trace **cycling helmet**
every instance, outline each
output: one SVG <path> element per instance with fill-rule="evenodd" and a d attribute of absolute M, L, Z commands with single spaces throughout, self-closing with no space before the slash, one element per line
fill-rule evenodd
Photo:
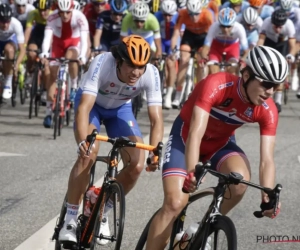
<path fill-rule="evenodd" d="M 113 12 L 118 13 L 123 13 L 127 8 L 127 2 L 126 4 L 125 0 L 112 0 L 110 3 L 110 7 Z"/>
<path fill-rule="evenodd" d="M 133 19 L 138 20 L 146 20 L 150 12 L 149 6 L 145 3 L 141 2 L 137 2 L 132 5 L 132 9 L 131 11 L 133 18 Z"/>
<path fill-rule="evenodd" d="M 187 7 L 188 12 L 193 13 L 200 13 L 202 8 L 201 1 L 197 0 L 188 0 L 186 4 L 186 9 Z"/>
<path fill-rule="evenodd" d="M 272 82 L 276 84 L 280 84 L 286 79 L 288 72 L 288 64 L 286 60 L 281 53 L 274 49 L 270 47 L 264 46 L 255 46 L 249 53 L 246 60 L 246 64 L 252 69 L 255 76 L 265 81 Z"/>
<path fill-rule="evenodd" d="M 224 26 L 232 26 L 234 23 L 236 19 L 236 12 L 232 9 L 228 7 L 227 8 L 223 8 L 219 13 L 218 18 L 220 24 Z"/>
<path fill-rule="evenodd" d="M 256 22 L 258 18 L 258 14 L 257 10 L 251 7 L 247 7 L 243 12 L 243 19 L 246 23 L 250 25 L 254 25 Z"/>
<path fill-rule="evenodd" d="M 122 41 L 117 47 L 116 54 L 113 53 L 114 58 L 119 57 L 123 60 L 131 63 L 136 66 L 145 66 L 150 60 L 151 55 L 151 51 L 149 43 L 142 37 L 137 35 L 132 35 L 125 37 Z"/>
<path fill-rule="evenodd" d="M 171 0 L 166 0 L 161 3 L 161 10 L 164 14 L 175 15 L 177 11 L 177 6 L 175 1 Z"/>
<path fill-rule="evenodd" d="M 15 0 L 15 4 L 18 5 L 25 5 L 29 2 L 26 0 Z"/>
<path fill-rule="evenodd" d="M 77 0 L 79 3 L 82 9 L 84 6 L 86 6 L 87 2 L 86 0 Z"/>
<path fill-rule="evenodd" d="M 286 22 L 288 18 L 286 11 L 282 9 L 279 9 L 275 10 L 272 14 L 271 18 L 272 24 L 276 25 L 277 26 L 283 26 Z"/>
<path fill-rule="evenodd" d="M 182 9 L 186 7 L 186 0 L 177 0 L 177 5 L 179 9 Z"/>
<path fill-rule="evenodd" d="M 280 0 L 280 4 L 282 9 L 286 11 L 290 11 L 292 9 L 294 2 L 294 0 Z"/>
<path fill-rule="evenodd" d="M 35 8 L 38 9 L 43 10 L 50 9 L 51 7 L 51 1 L 49 0 L 37 0 L 34 4 Z"/>
<path fill-rule="evenodd" d="M 81 9 L 80 3 L 78 1 L 74 0 L 73 3 L 73 5 L 74 9 L 79 10 Z"/>
<path fill-rule="evenodd" d="M 58 0 L 57 2 L 59 10 L 62 11 L 69 11 L 73 6 L 73 1 L 71 0 Z"/>
<path fill-rule="evenodd" d="M 237 5 L 241 5 L 243 0 L 230 0 L 230 2 L 229 0 L 230 4 Z"/>
<path fill-rule="evenodd" d="M 250 5 L 251 6 L 256 8 L 260 8 L 265 2 L 265 0 L 250 0 L 248 1 Z"/>
<path fill-rule="evenodd" d="M 148 4 L 152 1 L 150 0 L 139 0 L 139 2 L 142 2 Z"/>
<path fill-rule="evenodd" d="M 7 4 L 0 4 L 0 20 L 3 21 L 10 21 L 12 16 L 12 12 L 11 7 Z"/>

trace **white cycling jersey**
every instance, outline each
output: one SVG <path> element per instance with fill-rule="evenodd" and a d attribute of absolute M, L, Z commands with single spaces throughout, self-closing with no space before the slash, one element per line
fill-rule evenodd
<path fill-rule="evenodd" d="M 248 43 L 245 29 L 244 28 L 240 23 L 236 22 L 235 22 L 231 31 L 231 34 L 228 36 L 222 33 L 222 31 L 219 22 L 214 22 L 210 27 L 207 34 L 204 44 L 205 45 L 210 47 L 214 39 L 221 43 L 227 44 L 231 44 L 239 42 L 240 44 L 240 48 L 243 52 L 244 51 L 248 49 Z"/>
<path fill-rule="evenodd" d="M 263 23 L 263 21 L 261 17 L 259 15 L 254 26 L 254 30 L 255 28 L 259 33 L 259 29 L 260 30 Z M 236 22 L 241 23 L 239 24 L 244 24 L 243 16 L 242 15 L 238 15 L 236 18 Z"/>
<path fill-rule="evenodd" d="M 6 41 L 12 38 L 13 35 L 16 35 L 16 37 L 18 44 L 20 44 L 24 43 L 24 35 L 22 26 L 20 22 L 20 21 L 13 17 L 12 16 L 9 26 L 8 30 L 5 31 L 0 29 L 0 41 Z"/>
<path fill-rule="evenodd" d="M 268 38 L 274 42 L 280 42 L 288 40 L 290 38 L 295 38 L 296 33 L 295 28 L 293 23 L 289 18 L 283 26 L 279 34 L 274 31 L 273 25 L 271 21 L 271 17 L 269 17 L 265 19 L 261 28 L 260 33 L 263 34 Z"/>
<path fill-rule="evenodd" d="M 81 11 L 72 9 L 72 16 L 70 22 L 66 23 L 63 23 L 58 13 L 58 10 L 56 10 L 49 16 L 47 20 L 47 24 L 45 30 L 44 38 L 42 46 L 42 53 L 47 54 L 51 46 L 52 36 L 55 36 L 56 39 L 61 39 L 62 41 L 67 39 L 78 38 L 80 37 L 80 57 L 85 59 L 87 52 L 88 46 L 87 42 L 89 32 L 89 28 L 87 20 L 85 16 Z M 61 33 L 63 29 L 64 34 Z M 68 37 L 65 37 L 67 33 Z"/>
<path fill-rule="evenodd" d="M 120 80 L 117 76 L 116 60 L 115 59 L 110 52 L 106 52 L 95 57 L 88 70 L 83 76 L 79 88 L 81 88 L 84 94 L 89 94 L 97 97 L 95 103 L 104 108 L 109 109 L 117 108 L 126 103 L 130 102 L 132 98 L 136 96 L 143 91 L 146 91 L 147 103 L 148 106 L 153 106 L 155 105 L 162 106 L 162 99 L 160 87 L 160 80 L 159 73 L 156 67 L 151 64 L 147 64 L 145 72 L 135 84 L 134 86 L 130 86 Z"/>
<path fill-rule="evenodd" d="M 12 13 L 13 17 L 17 18 L 20 22 L 26 22 L 29 12 L 30 12 L 36 8 L 34 6 L 30 4 L 26 4 L 25 11 L 23 14 L 18 14 L 17 11 L 16 6 L 15 4 L 11 4 L 10 6 L 12 10 Z"/>

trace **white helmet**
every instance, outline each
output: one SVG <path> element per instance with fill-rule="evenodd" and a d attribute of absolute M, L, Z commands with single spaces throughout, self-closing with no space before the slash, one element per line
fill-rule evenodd
<path fill-rule="evenodd" d="M 79 2 L 75 0 L 73 2 L 74 9 L 79 10 L 81 10 L 81 6 Z"/>
<path fill-rule="evenodd" d="M 150 12 L 149 6 L 145 3 L 141 2 L 137 2 L 132 5 L 132 7 L 131 14 L 132 12 L 133 19 L 140 20 L 146 20 Z"/>
<path fill-rule="evenodd" d="M 161 10 L 164 14 L 175 15 L 177 11 L 177 5 L 175 1 L 171 0 L 166 0 L 161 3 Z"/>
<path fill-rule="evenodd" d="M 25 5 L 29 2 L 26 0 L 15 0 L 15 4 L 18 5 Z"/>
<path fill-rule="evenodd" d="M 256 76 L 261 79 L 265 81 L 274 82 L 272 83 L 278 84 L 282 83 L 286 79 L 288 72 L 288 64 L 286 60 L 281 53 L 274 49 L 270 47 L 264 46 L 255 46 L 249 53 L 246 60 L 246 64 L 251 68 Z"/>
<path fill-rule="evenodd" d="M 57 1 L 59 10 L 64 11 L 69 11 L 73 6 L 73 1 L 71 0 L 59 0 Z"/>
<path fill-rule="evenodd" d="M 292 9 L 294 2 L 294 0 L 280 0 L 280 4 L 282 9 L 286 11 L 290 11 Z"/>
<path fill-rule="evenodd" d="M 247 7 L 243 12 L 243 18 L 246 23 L 250 25 L 254 25 L 256 22 L 258 18 L 258 14 L 257 10 L 251 7 Z"/>
<path fill-rule="evenodd" d="M 188 12 L 195 13 L 200 13 L 202 8 L 202 6 L 201 1 L 197 0 L 188 0 L 186 5 Z"/>
<path fill-rule="evenodd" d="M 139 0 L 139 2 L 142 2 L 147 4 L 151 2 L 151 0 Z"/>
<path fill-rule="evenodd" d="M 186 0 L 178 0 L 177 4 L 178 2 L 178 8 L 182 9 L 186 7 Z"/>

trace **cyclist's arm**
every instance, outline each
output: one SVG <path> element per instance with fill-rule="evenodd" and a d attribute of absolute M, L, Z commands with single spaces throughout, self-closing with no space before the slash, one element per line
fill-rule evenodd
<path fill-rule="evenodd" d="M 275 176 L 275 169 L 274 156 L 275 136 L 272 136 L 262 135 L 260 141 L 260 164 L 259 173 L 260 185 L 271 188 L 274 188 Z"/>
<path fill-rule="evenodd" d="M 102 34 L 102 29 L 96 29 L 94 36 L 93 41 L 94 48 L 99 48 L 100 44 L 100 42 Z"/>
<path fill-rule="evenodd" d="M 249 51 L 249 46 L 247 38 L 246 32 L 243 26 L 242 25 L 239 31 L 240 33 L 239 32 L 240 47 L 241 51 L 243 52 L 242 59 L 243 60 L 245 61 Z"/>
<path fill-rule="evenodd" d="M 21 63 L 25 55 L 25 51 L 24 40 L 23 28 L 20 22 L 18 22 L 20 21 L 16 22 L 15 31 L 16 36 L 19 48 L 19 53 L 17 58 L 16 65 L 17 66 Z"/>
<path fill-rule="evenodd" d="M 129 14 L 125 14 L 127 15 L 123 18 L 121 26 L 120 38 L 121 40 L 125 37 L 128 36 L 128 32 L 130 28 L 130 20 L 132 20 L 132 16 L 131 13 L 127 13 Z"/>
<path fill-rule="evenodd" d="M 220 33 L 219 32 L 219 23 L 215 23 L 211 25 L 209 29 L 204 42 L 204 46 L 202 48 L 201 53 L 201 57 L 204 58 L 208 58 L 208 54 L 212 43 L 214 38 L 215 38 L 216 34 Z"/>
<path fill-rule="evenodd" d="M 156 56 L 156 57 L 160 57 L 162 55 L 162 51 L 161 38 L 157 38 L 153 40 L 155 41 L 154 42 L 156 47 L 156 54 L 155 52 Z"/>
<path fill-rule="evenodd" d="M 44 37 L 42 45 L 42 52 L 43 54 L 47 54 L 49 51 L 52 39 L 53 33 L 53 32 L 52 28 L 47 28 L 46 26 L 45 30 Z"/>
<path fill-rule="evenodd" d="M 189 131 L 185 149 L 185 160 L 187 168 L 187 173 L 195 172 L 194 171 L 195 166 L 198 162 L 199 158 L 199 150 L 201 142 L 202 139 L 206 129 L 209 117 L 209 113 L 203 109 L 198 106 L 195 105 L 193 109 L 192 118 L 191 116 Z"/>
<path fill-rule="evenodd" d="M 149 143 L 152 145 L 156 145 L 159 143 L 158 142 L 162 141 L 163 136 L 164 132 L 163 119 L 162 110 L 162 106 L 158 106 L 156 105 L 154 106 L 148 106 L 148 114 L 150 122 L 150 139 Z"/>
<path fill-rule="evenodd" d="M 259 34 L 259 38 L 257 44 L 257 46 L 262 45 L 264 45 L 265 39 L 266 39 L 266 35 L 264 34 Z"/>
<path fill-rule="evenodd" d="M 29 12 L 26 23 L 26 27 L 24 35 L 25 37 L 25 44 L 27 44 L 31 34 L 32 30 L 33 23 L 34 19 L 34 12 L 36 11 L 32 10 L 34 11 Z"/>
<path fill-rule="evenodd" d="M 289 46 L 289 54 L 293 55 L 294 56 L 295 56 L 297 52 L 296 39 L 294 38 L 289 38 L 288 42 Z"/>
<path fill-rule="evenodd" d="M 176 46 L 178 42 L 178 39 L 180 35 L 180 29 L 179 29 L 176 27 L 174 27 L 173 36 L 172 34 L 171 43 L 171 49 L 173 50 Z"/>

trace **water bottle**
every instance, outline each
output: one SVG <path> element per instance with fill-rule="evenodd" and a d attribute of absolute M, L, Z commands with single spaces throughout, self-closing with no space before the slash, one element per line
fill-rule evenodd
<path fill-rule="evenodd" d="M 180 243 L 181 243 L 180 241 L 184 233 L 184 231 L 180 231 L 182 232 L 177 233 L 174 240 L 173 250 L 180 250 Z"/>
<path fill-rule="evenodd" d="M 86 191 L 86 196 L 85 200 L 86 200 L 84 208 L 84 215 L 87 217 L 89 217 L 93 209 L 93 207 L 97 199 L 100 192 L 100 188 L 96 188 L 95 186 L 91 186 L 87 192 Z"/>
<path fill-rule="evenodd" d="M 191 240 L 196 232 L 199 226 L 199 224 L 195 222 L 193 222 L 186 230 L 182 236 L 182 237 L 179 244 L 179 249 L 182 250 L 187 249 L 188 245 L 189 245 Z"/>

